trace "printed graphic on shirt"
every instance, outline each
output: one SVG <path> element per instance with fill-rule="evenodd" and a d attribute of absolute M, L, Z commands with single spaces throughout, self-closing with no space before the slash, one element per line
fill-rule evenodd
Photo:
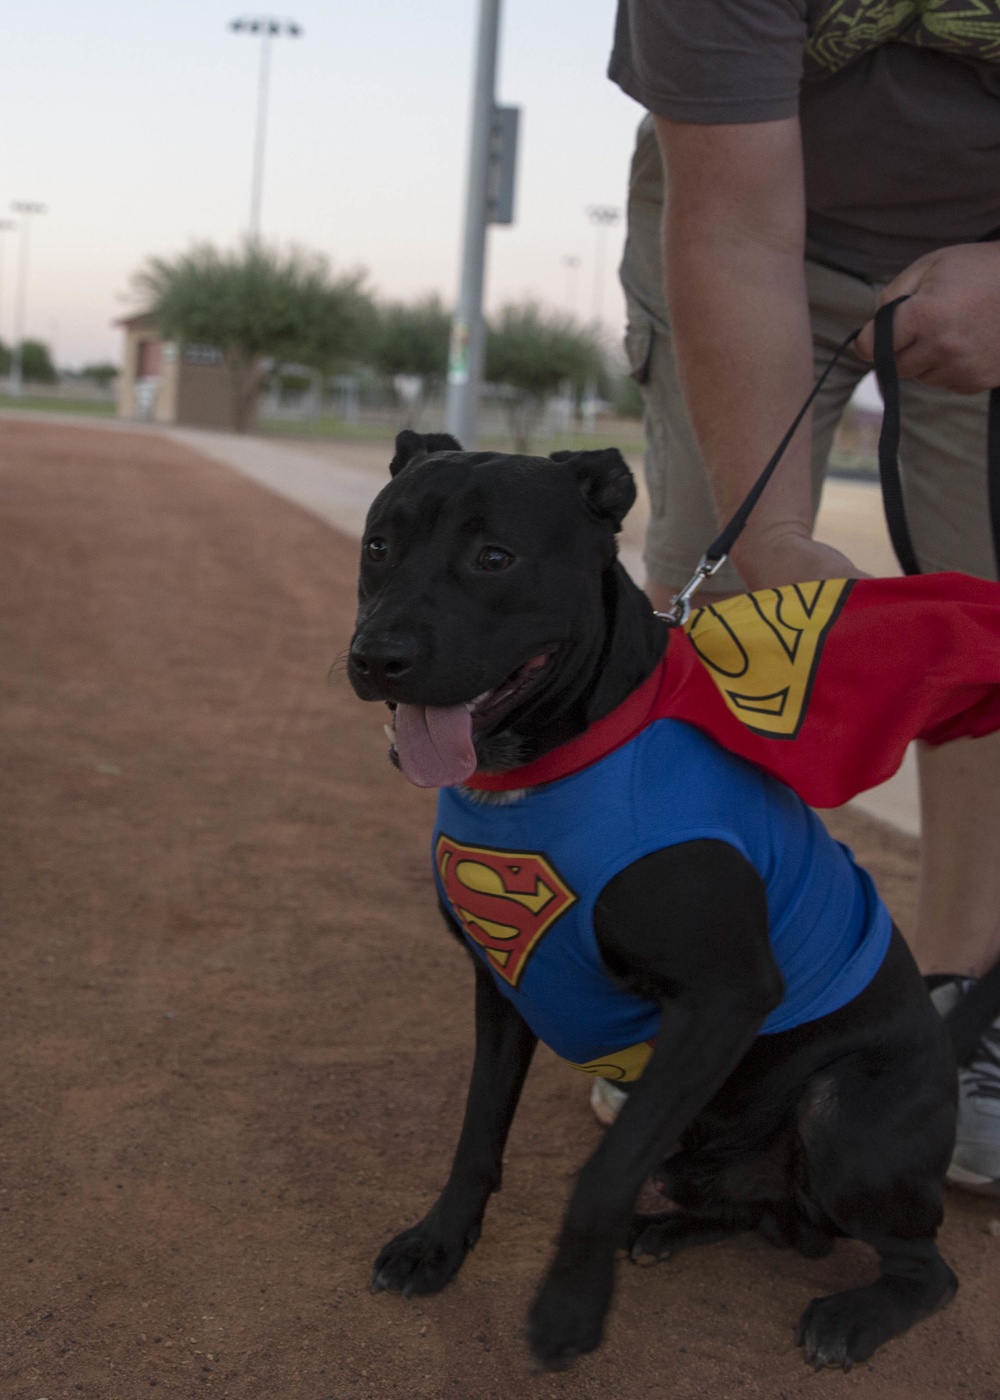
<path fill-rule="evenodd" d="M 829 580 L 765 590 L 740 596 L 694 612 L 685 630 L 732 714 L 751 730 L 771 738 L 795 738 L 806 715 L 815 675 L 827 636 L 854 584 L 849 580 Z"/>
<path fill-rule="evenodd" d="M 533 951 L 554 922 L 577 901 L 577 897 L 544 855 L 465 845 L 441 834 L 434 849 L 437 867 L 448 902 L 469 938 L 484 949 L 495 971 L 513 987 L 518 985 Z"/>
<path fill-rule="evenodd" d="M 612 1052 L 596 1060 L 584 1063 L 566 1061 L 575 1069 L 613 1081 L 632 1082 L 640 1078 L 652 1054 L 652 1042 L 644 1041 L 619 1051 Z"/>
<path fill-rule="evenodd" d="M 832 0 L 815 6 L 817 13 L 810 15 L 804 76 L 833 73 L 885 43 L 894 42 L 934 49 L 970 61 L 1000 64 L 1000 0 Z"/>

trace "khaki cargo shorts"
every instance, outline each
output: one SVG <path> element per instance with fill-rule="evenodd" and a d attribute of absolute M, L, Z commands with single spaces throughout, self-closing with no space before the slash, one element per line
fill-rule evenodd
<path fill-rule="evenodd" d="M 627 302 L 626 354 L 645 401 L 646 473 L 651 512 L 644 555 L 648 578 L 673 589 L 684 585 L 719 527 L 702 461 L 680 389 L 661 271 L 661 227 L 664 195 L 661 159 L 651 117 L 640 125 L 630 178 L 627 240 L 620 275 Z M 902 427 L 900 461 L 908 523 L 923 571 L 958 570 L 982 577 L 996 578 L 987 504 L 986 449 L 988 393 L 966 396 L 901 380 Z M 806 265 L 817 375 L 846 335 L 874 315 L 881 286 L 807 259 Z M 813 495 L 817 508 L 836 426 L 854 390 L 871 367 L 848 351 L 827 381 L 814 406 Z M 745 585 L 729 562 L 711 582 L 717 591 L 740 591 Z"/>

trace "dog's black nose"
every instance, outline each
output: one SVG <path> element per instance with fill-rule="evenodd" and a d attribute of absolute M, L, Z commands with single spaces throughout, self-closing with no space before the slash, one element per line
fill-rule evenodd
<path fill-rule="evenodd" d="M 383 634 L 377 637 L 357 636 L 352 644 L 349 656 L 349 666 L 354 675 L 372 687 L 383 688 L 391 692 L 394 683 L 404 678 L 411 670 L 418 657 L 418 643 L 414 637 L 396 634 Z"/>

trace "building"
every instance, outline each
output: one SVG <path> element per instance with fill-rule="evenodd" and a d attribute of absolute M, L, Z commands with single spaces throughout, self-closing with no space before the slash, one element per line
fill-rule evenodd
<path fill-rule="evenodd" d="M 139 313 L 115 323 L 123 329 L 125 336 L 122 371 L 118 381 L 118 417 L 128 419 L 235 431 L 239 426 L 231 377 L 221 351 L 213 347 L 193 344 L 181 344 L 161 339 L 151 314 Z M 256 416 L 256 406 L 250 416 L 250 427 Z"/>

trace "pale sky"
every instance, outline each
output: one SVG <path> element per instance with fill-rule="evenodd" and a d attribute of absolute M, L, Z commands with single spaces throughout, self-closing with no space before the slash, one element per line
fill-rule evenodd
<path fill-rule="evenodd" d="M 150 253 L 171 254 L 200 238 L 231 245 L 245 231 L 248 215 L 259 40 L 229 32 L 229 20 L 256 11 L 218 0 L 33 0 L 5 8 L 0 70 L 0 128 L 5 146 L 0 178 L 0 216 L 7 216 L 11 200 L 39 200 L 49 208 L 33 225 L 26 333 L 54 344 L 57 361 L 65 367 L 119 355 L 120 335 L 109 324 L 126 311 L 129 275 Z M 324 251 L 339 270 L 364 266 L 379 293 L 407 299 L 437 289 L 452 303 L 457 284 L 478 0 L 296 0 L 287 14 L 303 25 L 305 36 L 274 43 L 262 230 L 264 237 Z M 631 144 L 642 111 L 605 78 L 615 0 L 503 0 L 498 100 L 523 107 L 515 224 L 490 233 L 487 305 L 530 295 L 589 321 L 598 306 L 609 332 L 622 329 L 621 297 L 615 275 L 622 239 L 621 224 L 605 235 L 604 274 L 595 290 L 600 236 L 585 216 L 588 205 L 623 206 Z M 0 275 L 0 338 L 10 343 L 18 237 L 6 234 Z M 563 265 L 566 257 L 581 259 L 575 272 Z"/>

